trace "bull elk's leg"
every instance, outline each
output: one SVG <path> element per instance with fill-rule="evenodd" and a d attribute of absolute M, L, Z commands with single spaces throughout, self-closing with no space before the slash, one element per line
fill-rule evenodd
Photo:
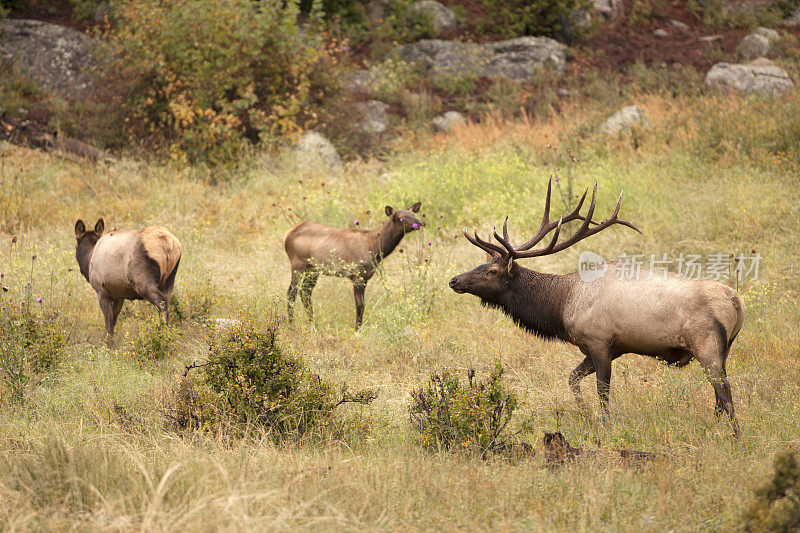
<path fill-rule="evenodd" d="M 715 393 L 715 413 L 718 418 L 724 413 L 728 413 L 735 437 L 739 435 L 739 426 L 736 417 L 732 397 L 732 390 L 726 374 L 725 363 L 727 352 L 727 347 L 724 340 L 721 346 L 715 337 L 710 336 L 705 342 L 701 343 L 694 353 L 695 357 L 703 367 Z"/>
<path fill-rule="evenodd" d="M 299 289 L 300 297 L 306 311 L 309 321 L 313 321 L 313 307 L 311 297 L 312 292 L 317 282 L 319 275 L 318 271 L 308 270 L 302 278 L 299 285 Z"/>
<path fill-rule="evenodd" d="M 353 282 L 354 284 L 354 293 L 356 312 L 356 323 L 355 328 L 357 331 L 362 324 L 364 307 L 364 297 L 366 282 L 356 278 Z"/>
<path fill-rule="evenodd" d="M 585 405 L 582 398 L 580 388 L 580 381 L 595 372 L 595 368 L 591 358 L 587 356 L 570 374 L 569 379 L 569 384 L 576 402 L 579 408 L 584 409 Z"/>
<path fill-rule="evenodd" d="M 596 342 L 590 345 L 581 346 L 581 350 L 591 362 L 597 375 L 597 390 L 604 416 L 609 416 L 609 399 L 611 379 L 611 364 L 613 357 L 608 346 L 600 342 Z"/>

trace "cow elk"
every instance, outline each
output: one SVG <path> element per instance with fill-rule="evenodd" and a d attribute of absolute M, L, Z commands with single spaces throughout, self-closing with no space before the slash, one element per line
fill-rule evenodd
<path fill-rule="evenodd" d="M 374 274 L 378 264 L 396 248 L 407 233 L 420 229 L 424 224 L 414 216 L 420 211 L 421 203 L 417 202 L 407 209 L 395 209 L 387 205 L 384 210 L 388 219 L 380 228 L 374 230 L 346 229 L 336 228 L 308 221 L 302 222 L 291 228 L 284 237 L 284 245 L 291 264 L 291 281 L 288 291 L 288 320 L 293 321 L 295 300 L 298 292 L 309 317 L 313 319 L 311 294 L 320 274 L 349 278 L 353 282 L 356 313 L 356 330 L 362 325 L 365 287 L 368 281 Z"/>
<path fill-rule="evenodd" d="M 150 226 L 134 231 L 111 231 L 103 236 L 104 222 L 101 217 L 92 230 L 87 231 L 84 221 L 78 220 L 75 225 L 76 257 L 81 273 L 96 291 L 105 321 L 105 329 L 109 346 L 113 345 L 113 334 L 124 300 L 147 300 L 156 306 L 161 319 L 168 323 L 169 305 L 182 252 L 182 247 L 176 236 L 160 226 Z"/>
<path fill-rule="evenodd" d="M 589 189 L 573 210 L 553 222 L 549 218 L 551 183 L 548 187 L 541 227 L 530 240 L 518 246 L 511 244 L 507 229 L 507 217 L 501 235 L 493 234 L 499 245 L 463 231 L 468 241 L 493 256 L 489 262 L 452 278 L 449 284 L 456 293 L 468 293 L 478 296 L 484 305 L 499 308 L 524 329 L 542 338 L 557 339 L 577 346 L 586 357 L 569 375 L 569 383 L 577 403 L 582 406 L 579 382 L 596 371 L 597 389 L 604 414 L 608 413 L 612 361 L 623 354 L 631 353 L 658 358 L 667 363 L 682 367 L 695 358 L 702 366 L 715 392 L 717 417 L 725 412 L 729 415 L 735 435 L 739 430 L 735 415 L 730 385 L 726 373 L 726 362 L 731 346 L 743 323 L 744 312 L 742 298 L 732 288 L 711 280 L 692 280 L 669 273 L 641 269 L 637 279 L 627 279 L 618 263 L 608 263 L 606 273 L 593 280 L 579 274 L 555 275 L 533 271 L 517 264 L 518 259 L 544 256 L 558 252 L 615 224 L 638 230 L 632 223 L 617 218 L 622 198 L 621 193 L 612 216 L 599 223 L 593 221 L 597 186 L 596 182 L 586 216 L 579 214 Z M 576 232 L 562 242 L 557 242 L 563 225 L 572 221 L 583 221 Z M 550 232 L 554 232 L 547 245 L 534 249 Z"/>

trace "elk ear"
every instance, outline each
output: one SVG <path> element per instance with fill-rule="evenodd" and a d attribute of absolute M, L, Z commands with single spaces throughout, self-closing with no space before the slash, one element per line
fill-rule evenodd
<path fill-rule="evenodd" d="M 387 217 L 391 217 L 394 213 L 394 209 L 390 206 L 386 205 L 388 206 L 385 206 L 385 212 Z"/>
<path fill-rule="evenodd" d="M 409 210 L 415 213 L 418 213 L 421 207 L 421 202 L 415 202 L 409 209 Z"/>
<path fill-rule="evenodd" d="M 513 258 L 510 258 L 508 262 L 507 269 L 509 277 L 515 277 L 518 271 L 518 268 Z"/>
<path fill-rule="evenodd" d="M 85 224 L 80 218 L 76 223 L 74 228 L 75 234 L 75 238 L 78 239 L 86 232 Z"/>
<path fill-rule="evenodd" d="M 94 227 L 94 231 L 98 236 L 103 234 L 104 228 L 104 222 L 102 218 L 99 218 Z"/>

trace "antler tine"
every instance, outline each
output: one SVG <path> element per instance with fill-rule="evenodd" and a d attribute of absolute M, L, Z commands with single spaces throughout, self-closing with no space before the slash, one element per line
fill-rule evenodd
<path fill-rule="evenodd" d="M 626 220 L 617 219 L 621 205 L 622 193 L 620 195 L 616 206 L 611 216 L 600 223 L 596 223 L 592 219 L 596 205 L 596 199 L 597 183 L 594 184 L 592 198 L 586 216 L 579 216 L 575 217 L 584 221 L 577 231 L 569 238 L 561 243 L 556 243 L 557 239 L 557 234 L 548 247 L 532 250 L 524 250 L 516 249 L 515 258 L 523 258 L 534 257 L 551 254 L 566 249 L 579 241 L 597 233 L 614 224 L 619 224 L 630 228 L 640 233 L 642 232 L 634 225 Z M 561 221 L 567 221 L 568 217 L 562 217 Z M 597 224 L 593 227 L 590 227 L 591 224 Z"/>
<path fill-rule="evenodd" d="M 472 244 L 493 255 L 497 254 L 502 255 L 506 255 L 509 253 L 499 246 L 498 246 L 493 243 L 485 241 L 479 237 L 476 231 L 474 233 L 474 237 L 470 235 L 465 227 L 463 230 L 464 235 Z"/>
<path fill-rule="evenodd" d="M 516 251 L 515 247 L 511 244 L 508 236 L 507 227 L 507 216 L 505 222 L 504 220 L 503 234 L 502 238 L 495 230 L 494 232 L 494 236 L 497 241 L 500 242 L 507 251 L 506 254 L 512 257 L 516 257 Z"/>
<path fill-rule="evenodd" d="M 548 196 L 546 200 L 545 211 L 542 224 L 537 232 L 532 238 L 514 249 L 518 252 L 528 250 L 537 244 L 551 231 L 556 228 L 559 222 L 549 222 L 549 215 L 550 193 L 550 183 L 548 186 Z M 588 192 L 588 186 L 575 208 L 569 213 L 562 216 L 561 219 L 562 223 L 569 222 L 575 220 L 584 220 L 579 212 L 583 205 Z M 592 221 L 596 225 L 597 223 Z"/>

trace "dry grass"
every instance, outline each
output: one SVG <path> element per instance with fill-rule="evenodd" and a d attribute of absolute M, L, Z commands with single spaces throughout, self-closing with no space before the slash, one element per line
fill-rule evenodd
<path fill-rule="evenodd" d="M 272 160 L 256 161 L 220 186 L 205 185 L 199 168 L 181 171 L 155 166 L 83 167 L 6 145 L 0 146 L 5 184 L 25 191 L 3 215 L 5 234 L 0 235 L 0 268 L 14 298 L 29 281 L 35 294 L 62 313 L 74 329 L 66 360 L 57 373 L 32 390 L 25 406 L 0 406 L 0 526 L 4 529 L 210 530 L 308 528 L 366 529 L 729 530 L 736 526 L 753 487 L 761 482 L 776 451 L 798 444 L 797 423 L 800 416 L 800 309 L 794 261 L 800 216 L 796 168 L 766 157 L 755 161 L 736 151 L 713 153 L 698 144 L 698 136 L 711 122 L 724 131 L 729 110 L 738 110 L 765 139 L 772 126 L 761 121 L 757 103 L 708 98 L 679 101 L 643 96 L 639 102 L 650 112 L 654 128 L 642 133 L 635 148 L 630 139 L 603 141 L 590 132 L 604 112 L 591 109 L 541 127 L 530 123 L 470 125 L 422 150 L 398 154 L 381 169 L 372 164 L 354 165 L 339 179 L 288 174 Z M 93 291 L 74 268 L 72 226 L 76 218 L 104 217 L 108 228 L 158 223 L 168 227 L 183 241 L 184 251 L 176 287 L 214 282 L 217 317 L 238 317 L 283 307 L 289 272 L 280 237 L 298 216 L 344 226 L 359 218 L 364 228 L 378 225 L 385 204 L 402 205 L 421 199 L 429 227 L 407 239 L 367 288 L 366 326 L 354 334 L 352 294 L 346 281 L 323 278 L 315 291 L 316 325 L 301 319 L 293 330 L 285 329 L 280 342 L 330 378 L 382 391 L 372 406 L 346 409 L 370 422 L 366 438 L 278 445 L 256 430 L 246 439 L 217 434 L 180 436 L 166 430 L 158 400 L 185 363 L 204 358 L 203 333 L 184 323 L 177 352 L 159 363 L 133 364 L 123 353 L 102 347 L 102 321 Z M 510 213 L 512 232 L 521 235 L 536 227 L 548 174 L 564 171 L 542 147 L 560 134 L 581 132 L 575 145 L 582 159 L 570 168 L 578 186 L 600 181 L 600 211 L 608 212 L 619 189 L 625 189 L 624 216 L 644 227 L 644 238 L 616 229 L 580 246 L 609 256 L 621 253 L 702 253 L 758 249 L 764 257 L 761 280 L 743 288 L 748 314 L 728 364 L 744 434 L 739 442 L 713 416 L 713 392 L 696 363 L 680 371 L 634 355 L 614 364 L 611 421 L 582 417 L 573 404 L 565 380 L 580 357 L 574 347 L 531 338 L 496 311 L 481 308 L 474 298 L 445 290 L 448 277 L 478 264 L 484 257 L 457 234 L 465 224 L 487 229 Z M 412 443 L 406 408 L 409 391 L 440 367 L 487 369 L 495 358 L 502 360 L 509 383 L 524 401 L 519 413 L 537 430 L 524 436 L 538 450 L 542 431 L 561 430 L 573 444 L 593 448 L 625 447 L 659 453 L 659 459 L 638 469 L 597 459 L 550 471 L 539 451 L 530 458 L 483 460 L 465 453 L 429 454 Z M 120 347 L 154 310 L 141 302 L 127 303 L 119 324 Z M 579 249 L 530 263 L 549 272 L 573 271 Z M 596 408 L 593 379 L 584 382 L 584 393 Z M 39 256 L 32 271 L 27 257 Z"/>

